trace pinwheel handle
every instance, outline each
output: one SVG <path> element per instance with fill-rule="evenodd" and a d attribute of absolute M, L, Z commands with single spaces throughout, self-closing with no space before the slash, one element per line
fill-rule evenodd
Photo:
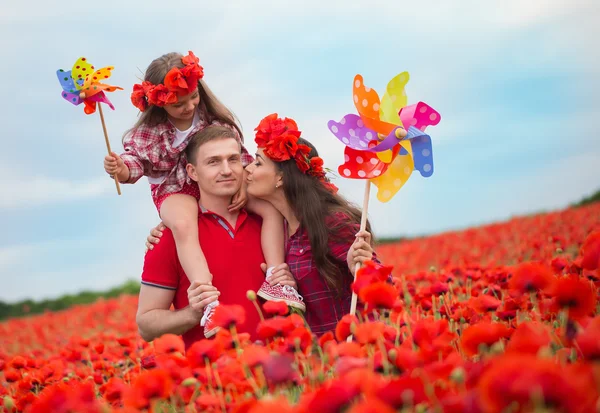
<path fill-rule="evenodd" d="M 98 104 L 98 109 L 100 116 L 104 134 L 106 144 L 108 152 L 109 156 L 110 155 L 112 151 L 111 150 L 110 144 L 105 123 L 102 109 L 102 105 L 99 101 Z M 118 195 L 121 195 L 120 185 L 118 179 L 117 174 L 114 174 L 114 179 Z M 85 96 L 85 92 L 82 92 L 83 96 Z"/>
<path fill-rule="evenodd" d="M 370 194 L 371 181 L 367 178 L 365 181 L 365 188 L 363 200 L 362 213 L 361 218 L 360 231 L 366 230 L 366 226 L 368 213 L 368 209 Z M 353 292 L 351 301 L 350 314 L 353 315 L 355 314 L 357 305 L 357 294 Z M 357 262 L 355 267 L 354 276 L 354 281 L 356 281 L 358 271 L 360 267 L 360 262 Z M 352 334 L 347 338 L 347 342 L 352 342 Z"/>

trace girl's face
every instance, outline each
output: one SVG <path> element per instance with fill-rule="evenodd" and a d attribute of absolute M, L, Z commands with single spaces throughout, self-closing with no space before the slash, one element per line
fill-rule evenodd
<path fill-rule="evenodd" d="M 260 199 L 268 199 L 271 197 L 282 188 L 282 183 L 281 174 L 276 165 L 276 164 L 265 155 L 262 149 L 258 149 L 255 162 L 246 167 L 247 175 L 246 179 L 247 183 L 247 188 L 248 194 Z"/>
<path fill-rule="evenodd" d="M 183 96 L 179 96 L 177 103 L 172 104 L 163 106 L 171 120 L 178 121 L 188 121 L 193 119 L 196 108 L 200 101 L 200 97 L 198 88 L 191 93 L 187 95 Z"/>

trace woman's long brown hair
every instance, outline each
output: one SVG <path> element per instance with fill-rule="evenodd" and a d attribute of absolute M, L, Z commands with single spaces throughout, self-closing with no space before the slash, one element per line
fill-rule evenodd
<path fill-rule="evenodd" d="M 233 113 L 217 98 L 201 78 L 198 82 L 198 89 L 200 97 L 200 108 L 205 111 L 209 118 L 208 121 L 219 121 L 235 128 L 241 137 L 243 136 L 237 119 Z M 144 79 L 156 85 L 164 83 L 164 79 L 169 70 L 174 67 L 183 68 L 184 64 L 181 60 L 182 56 L 180 53 L 172 52 L 164 55 L 152 61 L 148 67 L 145 74 Z M 156 126 L 167 121 L 167 113 L 162 107 L 150 106 L 143 112 L 132 128 L 126 131 L 123 137 L 142 125 Z"/>
<path fill-rule="evenodd" d="M 348 224 L 360 224 L 361 218 L 361 211 L 344 198 L 328 190 L 318 179 L 300 171 L 293 159 L 276 163 L 282 174 L 284 193 L 300 224 L 307 232 L 316 266 L 330 288 L 341 295 L 343 288 L 343 277 L 348 276 L 346 260 L 341 261 L 333 257 L 329 249 L 329 242 L 353 243 L 354 232 L 348 232 Z M 339 212 L 346 216 L 347 220 L 340 222 L 336 220 L 334 226 L 328 226 L 327 217 Z M 312 148 L 308 158 L 319 156 L 316 148 L 309 142 L 300 137 L 297 144 L 303 144 Z M 371 233 L 371 228 L 368 220 L 366 228 Z"/>

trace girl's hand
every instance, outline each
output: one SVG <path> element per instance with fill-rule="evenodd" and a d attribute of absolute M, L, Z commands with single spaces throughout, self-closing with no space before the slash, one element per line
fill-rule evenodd
<path fill-rule="evenodd" d="M 348 268 L 354 276 L 357 262 L 363 265 L 365 261 L 371 260 L 373 255 L 373 250 L 371 246 L 371 234 L 366 231 L 359 231 L 356 235 L 356 239 L 350 248 L 347 255 L 347 260 Z"/>
<path fill-rule="evenodd" d="M 228 208 L 230 212 L 238 211 L 245 206 L 248 200 L 247 190 L 246 186 L 246 182 L 244 181 L 241 186 L 240 190 L 233 196 L 232 201 Z"/>
<path fill-rule="evenodd" d="M 146 246 L 146 251 L 154 249 L 154 245 L 159 243 L 160 237 L 162 237 L 163 233 L 162 233 L 166 228 L 166 227 L 161 221 L 155 228 L 151 229 L 150 234 L 147 238 L 147 240 L 145 244 Z"/>
<path fill-rule="evenodd" d="M 113 152 L 104 158 L 104 169 L 109 175 L 114 176 L 125 171 L 126 166 L 124 162 L 120 156 Z"/>

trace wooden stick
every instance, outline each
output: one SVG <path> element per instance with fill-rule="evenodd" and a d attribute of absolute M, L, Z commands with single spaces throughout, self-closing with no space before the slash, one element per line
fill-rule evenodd
<path fill-rule="evenodd" d="M 102 103 L 98 102 L 98 107 L 102 125 L 106 144 L 109 156 L 111 154 L 111 150 L 104 118 L 102 109 L 101 104 Z M 118 195 L 121 195 L 120 185 L 118 179 L 117 174 L 115 174 L 114 177 L 115 182 Z"/>
<path fill-rule="evenodd" d="M 365 231 L 366 227 L 368 212 L 368 207 L 370 195 L 370 181 L 368 178 L 365 182 L 365 186 L 360 227 L 360 231 Z M 357 294 L 353 292 L 351 301 L 350 314 L 353 315 L 355 314 L 357 305 Z M 354 276 L 354 281 L 356 281 L 357 273 L 360 267 L 360 262 L 357 262 L 355 267 Z M 348 343 L 352 341 L 352 334 L 347 339 Z"/>

